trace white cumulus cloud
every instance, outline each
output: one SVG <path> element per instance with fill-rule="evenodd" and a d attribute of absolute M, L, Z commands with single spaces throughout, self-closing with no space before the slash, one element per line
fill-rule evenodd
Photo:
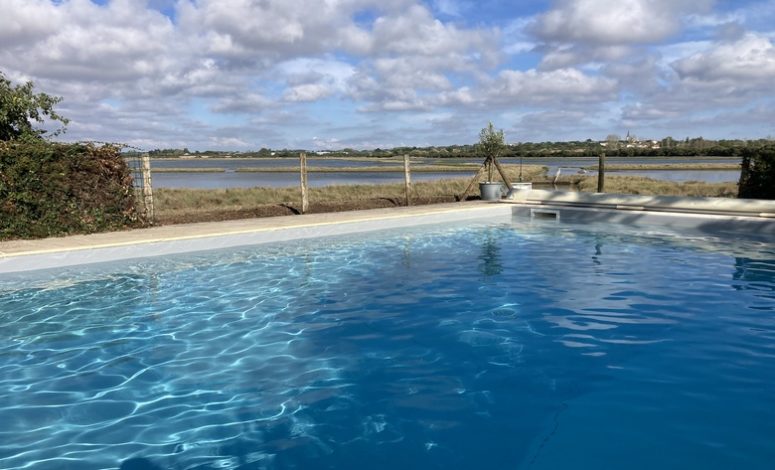
<path fill-rule="evenodd" d="M 682 15 L 690 13 L 706 11 L 711 4 L 710 0 L 562 0 L 557 7 L 540 16 L 535 26 L 535 32 L 545 40 L 556 42 L 567 42 L 576 41 L 598 45 L 614 45 L 657 42 L 677 32 L 681 24 Z"/>
<path fill-rule="evenodd" d="M 673 66 L 683 80 L 689 80 L 699 82 L 711 82 L 732 84 L 743 88 L 764 86 L 771 87 L 775 76 L 775 46 L 769 38 L 760 34 L 750 33 L 736 41 L 715 44 L 708 49 L 685 58 L 673 62 Z"/>
<path fill-rule="evenodd" d="M 544 72 L 533 69 L 527 71 L 509 70 L 501 72 L 490 88 L 488 95 L 490 102 L 505 104 L 515 103 L 530 104 L 547 104 L 558 107 L 568 106 L 573 103 L 602 102 L 614 99 L 617 91 L 617 84 L 614 80 L 600 76 L 590 76 L 576 69 L 567 68 Z"/>

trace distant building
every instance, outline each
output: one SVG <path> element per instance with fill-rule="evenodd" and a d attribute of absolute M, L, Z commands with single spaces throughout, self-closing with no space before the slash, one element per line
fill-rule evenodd
<path fill-rule="evenodd" d="M 625 139 L 618 143 L 624 148 L 658 149 L 661 148 L 660 142 L 655 140 L 640 140 L 635 136 L 631 134 L 628 129 Z M 608 147 L 609 143 L 608 141 L 600 141 L 599 143 L 601 147 Z"/>

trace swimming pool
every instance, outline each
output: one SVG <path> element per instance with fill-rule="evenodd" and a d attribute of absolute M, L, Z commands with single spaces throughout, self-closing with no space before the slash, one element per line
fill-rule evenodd
<path fill-rule="evenodd" d="M 546 469 L 551 468 L 771 468 L 775 449 L 775 244 L 763 239 L 718 237 L 702 232 L 670 232 L 660 227 L 584 224 L 502 217 L 490 219 L 66 268 L 30 273 L 0 286 L 0 469 L 54 469 L 161 468 L 165 469 L 404 468 Z"/>

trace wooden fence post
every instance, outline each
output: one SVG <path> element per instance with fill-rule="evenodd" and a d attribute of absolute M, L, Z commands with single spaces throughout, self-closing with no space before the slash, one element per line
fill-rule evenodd
<path fill-rule="evenodd" d="M 410 196 L 411 192 L 411 181 L 409 155 L 404 155 L 404 165 L 405 187 L 405 194 L 406 206 L 410 206 L 411 202 Z"/>
<path fill-rule="evenodd" d="M 303 151 L 299 154 L 300 160 L 300 173 L 301 195 L 302 202 L 301 203 L 301 213 L 304 214 L 309 210 L 308 189 L 307 164 L 306 155 Z"/>
<path fill-rule="evenodd" d="M 142 190 L 145 215 L 148 222 L 152 224 L 154 220 L 154 208 L 150 158 L 147 153 L 142 155 L 141 159 L 142 165 L 143 188 Z"/>
<path fill-rule="evenodd" d="M 600 193 L 604 192 L 605 168 L 605 152 L 603 152 L 599 155 L 598 172 L 598 179 L 597 192 Z"/>

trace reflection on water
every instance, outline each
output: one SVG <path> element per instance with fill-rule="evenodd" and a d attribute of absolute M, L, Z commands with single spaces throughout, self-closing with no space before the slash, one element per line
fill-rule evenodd
<path fill-rule="evenodd" d="M 485 233 L 480 256 L 480 270 L 485 277 L 489 277 L 501 274 L 503 270 L 503 266 L 500 259 L 500 249 L 498 245 L 498 236 L 493 229 L 487 229 Z"/>

